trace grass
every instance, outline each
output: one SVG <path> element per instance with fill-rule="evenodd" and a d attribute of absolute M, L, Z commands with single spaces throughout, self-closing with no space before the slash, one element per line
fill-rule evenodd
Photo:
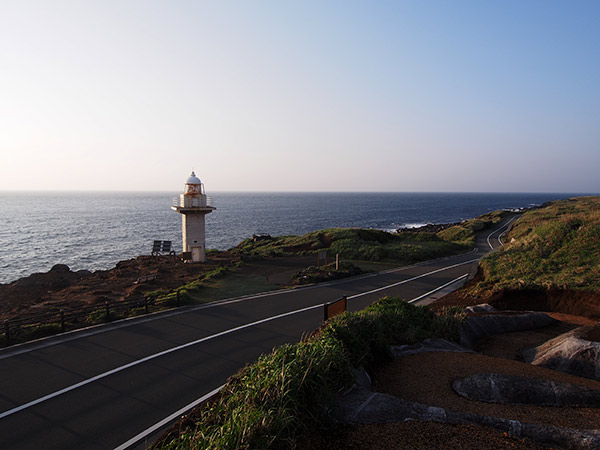
<path fill-rule="evenodd" d="M 163 449 L 295 449 L 316 431 L 325 431 L 331 423 L 330 412 L 338 395 L 350 386 L 354 378 L 354 367 L 361 366 L 373 367 L 390 358 L 389 344 L 412 343 L 429 336 L 457 337 L 461 318 L 454 315 L 438 317 L 427 308 L 410 305 L 398 298 L 384 298 L 362 312 L 347 313 L 330 320 L 316 333 L 299 344 L 281 346 L 240 371 L 230 379 L 218 398 L 195 411 L 193 417 L 171 434 L 167 436 L 156 446 Z"/>
<path fill-rule="evenodd" d="M 218 267 L 204 274 L 197 279 L 178 288 L 179 296 L 179 304 L 190 304 L 205 303 L 217 300 L 237 297 L 259 293 L 277 289 L 277 287 L 269 282 L 262 276 L 243 274 L 239 269 L 229 269 L 224 266 L 218 266 Z M 177 292 L 168 292 L 159 290 L 153 292 L 155 303 L 159 305 L 170 306 L 175 306 L 177 303 Z"/>
<path fill-rule="evenodd" d="M 317 267 L 315 266 L 311 266 L 292 275 L 292 279 L 295 284 L 308 284 L 340 279 L 363 274 L 364 270 L 357 266 L 349 262 L 342 262 L 336 270 L 336 263 L 331 263 Z"/>
<path fill-rule="evenodd" d="M 202 283 L 202 288 L 189 295 L 192 302 L 198 302 L 203 303 L 211 301 L 248 295 L 265 292 L 278 288 L 267 281 L 265 277 L 256 275 L 246 275 L 232 270 L 227 276 L 217 280 L 213 280 Z"/>
<path fill-rule="evenodd" d="M 308 255 L 324 249 L 331 258 L 338 254 L 345 260 L 356 260 L 378 262 L 391 262 L 403 264 L 409 264 L 421 261 L 460 253 L 472 249 L 471 245 L 441 238 L 434 233 L 391 233 L 380 230 L 352 228 L 332 228 L 297 236 L 282 236 L 258 240 L 246 239 L 232 250 L 248 257 L 285 256 L 298 255 Z"/>
<path fill-rule="evenodd" d="M 444 240 L 449 241 L 467 246 L 471 248 L 475 245 L 475 237 L 476 233 L 498 223 L 510 213 L 503 211 L 496 211 L 485 214 L 474 219 L 465 220 L 460 224 L 446 229 L 437 233 L 437 237 Z"/>
<path fill-rule="evenodd" d="M 505 240 L 509 242 L 502 250 L 493 253 L 480 262 L 484 280 L 472 288 L 477 291 L 498 291 L 502 289 L 547 289 L 554 288 L 565 289 L 600 290 L 600 197 L 581 197 L 568 200 L 555 201 L 541 208 L 526 212 L 515 224 Z"/>

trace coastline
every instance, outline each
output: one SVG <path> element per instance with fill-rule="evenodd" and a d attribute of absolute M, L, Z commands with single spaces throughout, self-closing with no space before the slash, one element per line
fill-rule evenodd
<path fill-rule="evenodd" d="M 74 270 L 108 270 L 120 261 L 150 253 L 154 239 L 172 240 L 175 251 L 181 251 L 181 218 L 170 209 L 171 193 L 72 193 L 11 193 L 1 197 L 0 226 L 4 231 L 0 238 L 3 251 L 0 255 L 0 282 L 5 284 L 36 272 L 45 272 L 58 263 L 66 264 Z M 386 230 L 395 230 L 411 224 L 459 222 L 495 210 L 541 204 L 545 201 L 573 196 L 568 194 L 389 193 L 216 193 L 210 193 L 217 210 L 207 217 L 206 236 L 208 248 L 227 250 L 253 234 L 266 233 L 276 236 L 291 234 L 297 235 L 333 227 L 356 227 Z"/>

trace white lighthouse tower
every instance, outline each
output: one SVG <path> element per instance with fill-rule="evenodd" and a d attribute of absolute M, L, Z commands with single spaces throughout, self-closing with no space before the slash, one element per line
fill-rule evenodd
<path fill-rule="evenodd" d="M 192 170 L 191 176 L 187 180 L 185 184 L 184 193 L 180 195 L 179 199 L 175 199 L 171 208 L 182 215 L 182 229 L 183 251 L 189 254 L 192 262 L 201 262 L 205 261 L 205 215 L 210 213 L 217 208 L 208 205 L 209 200 L 204 191 L 204 186 L 201 181 Z"/>

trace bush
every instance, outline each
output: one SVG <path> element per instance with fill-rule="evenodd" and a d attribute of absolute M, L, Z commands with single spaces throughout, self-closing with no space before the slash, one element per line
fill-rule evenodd
<path fill-rule="evenodd" d="M 372 368 L 390 359 L 390 344 L 413 343 L 423 338 L 435 336 L 457 338 L 461 317 L 452 310 L 445 316 L 436 316 L 429 308 L 410 305 L 398 298 L 384 298 L 361 312 L 345 313 L 330 320 L 308 339 L 295 345 L 283 345 L 239 372 L 230 379 L 218 398 L 198 411 L 193 422 L 174 436 L 167 436 L 160 449 L 252 449 L 284 449 L 295 448 L 316 430 L 325 431 L 330 424 L 329 412 L 337 395 L 348 388 L 353 380 L 353 367 L 364 366 Z"/>

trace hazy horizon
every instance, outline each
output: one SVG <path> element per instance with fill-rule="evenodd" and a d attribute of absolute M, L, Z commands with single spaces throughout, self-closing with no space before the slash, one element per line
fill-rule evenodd
<path fill-rule="evenodd" d="M 572 192 L 566 191 L 562 192 L 558 191 L 554 192 L 548 191 L 443 191 L 308 191 L 274 190 L 270 191 L 264 190 L 247 191 L 233 190 L 211 190 L 205 192 L 209 196 L 213 194 L 316 194 L 423 194 L 480 194 L 493 195 L 528 194 L 563 195 L 567 194 L 581 196 L 600 196 L 600 192 Z M 108 194 L 112 193 L 119 194 L 166 194 L 173 195 L 183 193 L 183 189 L 179 190 L 122 190 L 116 189 L 92 190 L 57 189 L 53 190 L 0 190 L 0 194 L 15 194 L 13 193 L 34 194 L 38 193 L 47 194 L 59 193 L 78 194 Z"/>
<path fill-rule="evenodd" d="M 210 192 L 457 192 L 574 193 L 600 192 L 600 84 L 600 2 L 534 1 L 479 2 L 473 0 L 413 2 L 319 1 L 154 1 L 24 0 L 0 5 L 0 54 L 4 63 L 0 76 L 0 191 L 111 191 L 178 192 L 193 168 Z"/>

